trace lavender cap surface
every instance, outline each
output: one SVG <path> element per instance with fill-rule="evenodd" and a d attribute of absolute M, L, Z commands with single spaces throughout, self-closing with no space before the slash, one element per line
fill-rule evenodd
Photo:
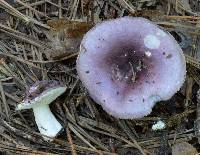
<path fill-rule="evenodd" d="M 81 44 L 79 57 L 77 59 L 77 72 L 83 84 L 88 90 L 91 97 L 99 104 L 111 115 L 116 117 L 125 119 L 138 118 L 148 115 L 151 111 L 156 102 L 170 99 L 181 87 L 184 81 L 186 73 L 186 65 L 184 56 L 182 51 L 175 39 L 168 33 L 164 31 L 147 19 L 134 17 L 125 17 L 103 22 L 97 25 L 88 32 L 84 37 Z"/>

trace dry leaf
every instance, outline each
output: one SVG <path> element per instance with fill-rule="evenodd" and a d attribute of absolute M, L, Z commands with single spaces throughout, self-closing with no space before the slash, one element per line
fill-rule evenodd
<path fill-rule="evenodd" d="M 50 59 L 60 59 L 68 55 L 78 51 L 80 44 L 81 41 L 83 36 L 93 25 L 90 23 L 74 21 L 72 21 L 64 19 L 60 19 L 58 20 L 51 20 L 47 23 L 52 29 L 46 34 L 48 39 L 50 40 L 50 44 L 52 48 L 50 51 L 46 51 L 45 53 L 49 60 Z"/>
<path fill-rule="evenodd" d="M 187 142 L 181 142 L 183 143 L 178 143 L 173 146 L 172 149 L 172 155 L 194 155 L 198 154 L 197 150 L 192 145 Z"/>

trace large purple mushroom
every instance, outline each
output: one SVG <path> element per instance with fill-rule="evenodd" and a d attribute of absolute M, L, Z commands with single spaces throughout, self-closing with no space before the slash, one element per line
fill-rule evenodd
<path fill-rule="evenodd" d="M 84 86 L 88 89 L 90 96 L 108 112 L 112 116 L 125 119 L 138 118 L 148 115 L 151 111 L 156 102 L 170 99 L 180 88 L 184 81 L 186 72 L 186 65 L 183 53 L 177 42 L 175 40 L 170 34 L 164 31 L 147 19 L 130 17 L 125 17 L 107 21 L 97 25 L 86 34 L 83 39 L 81 44 L 79 56 L 77 60 L 77 68 L 78 74 Z"/>

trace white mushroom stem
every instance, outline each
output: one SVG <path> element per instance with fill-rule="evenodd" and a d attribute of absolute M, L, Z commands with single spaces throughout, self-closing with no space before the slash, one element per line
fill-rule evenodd
<path fill-rule="evenodd" d="M 50 137 L 54 138 L 62 128 L 61 124 L 60 124 L 50 110 L 49 105 L 45 104 L 41 104 L 39 105 L 31 107 L 33 108 L 33 110 L 34 114 L 36 123 L 41 134 L 49 136 L 47 137 L 44 136 L 43 135 L 44 140 L 52 141 L 51 140 L 50 138 L 47 138 Z"/>

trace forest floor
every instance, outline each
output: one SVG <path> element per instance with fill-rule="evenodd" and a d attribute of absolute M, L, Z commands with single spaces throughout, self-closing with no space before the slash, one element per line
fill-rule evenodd
<path fill-rule="evenodd" d="M 200 93 L 199 89 L 200 81 L 200 2 L 196 0 L 81 0 L 0 0 L 0 102 L 0 150 L 2 154 L 8 155 L 17 154 L 21 155 L 44 154 L 52 155 L 56 154 L 89 155 L 166 155 L 196 155 L 200 149 Z M 107 114 L 101 107 L 92 100 L 77 75 L 75 64 L 79 49 L 80 42 L 84 34 L 92 27 L 96 24 L 102 21 L 115 18 L 123 17 L 124 16 L 143 17 L 152 21 L 173 35 L 183 50 L 185 55 L 187 66 L 187 74 L 185 82 L 183 86 L 170 100 L 157 103 L 150 115 L 140 119 L 127 120 L 117 119 Z M 50 106 L 53 113 L 62 125 L 63 129 L 55 139 L 51 142 L 44 141 L 36 126 L 33 113 L 31 110 L 16 111 L 16 106 L 23 100 L 26 89 L 39 80 L 48 80 L 50 79 L 59 80 L 66 84 L 68 90 Z M 157 123 L 161 120 L 167 126 L 161 130 L 152 130 L 152 125 Z"/>

